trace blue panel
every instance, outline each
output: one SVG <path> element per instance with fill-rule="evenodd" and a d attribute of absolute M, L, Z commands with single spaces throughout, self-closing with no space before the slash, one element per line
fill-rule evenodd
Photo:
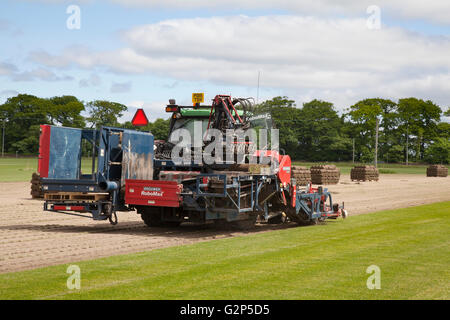
<path fill-rule="evenodd" d="M 79 179 L 80 166 L 81 140 L 82 130 L 78 129 L 52 126 L 51 129 L 50 146 L 49 169 L 48 178 L 57 179 Z"/>
<path fill-rule="evenodd" d="M 133 152 L 140 154 L 152 154 L 153 158 L 154 148 L 154 139 L 152 134 L 144 132 L 125 130 L 123 136 L 123 140 L 122 145 L 126 148 L 129 146 L 128 141 L 130 141 L 131 148 Z"/>
<path fill-rule="evenodd" d="M 105 163 L 108 161 L 105 159 L 107 142 L 106 140 L 108 136 L 107 133 L 106 129 L 101 129 L 97 134 L 99 138 L 98 145 L 98 156 L 97 154 L 98 159 L 98 163 L 97 170 L 99 174 L 105 174 Z"/>
<path fill-rule="evenodd" d="M 153 171 L 154 139 L 153 135 L 149 133 L 125 130 L 123 134 L 122 147 L 123 152 L 122 173 L 122 184 L 127 179 L 149 180 L 153 179 Z"/>

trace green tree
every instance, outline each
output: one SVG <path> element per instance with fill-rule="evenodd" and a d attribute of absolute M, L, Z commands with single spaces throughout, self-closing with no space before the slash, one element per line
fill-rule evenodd
<path fill-rule="evenodd" d="M 150 132 L 153 134 L 155 140 L 166 140 L 167 142 L 170 125 L 170 118 L 165 120 L 160 118 L 155 120 L 153 123 L 151 121 L 147 126 L 137 127 L 133 126 L 133 124 L 129 121 L 124 123 L 121 127 L 132 130 L 137 130 L 141 131 Z"/>
<path fill-rule="evenodd" d="M 429 100 L 425 101 L 421 99 L 413 98 L 406 98 L 404 99 L 400 99 L 398 104 L 399 122 L 400 120 L 399 130 L 404 137 L 403 141 L 406 145 L 406 140 L 408 140 L 408 147 L 412 152 L 416 161 L 424 160 L 425 145 L 429 145 L 438 135 L 438 125 L 442 112 L 441 108 Z"/>
<path fill-rule="evenodd" d="M 450 139 L 450 123 L 444 122 L 440 122 L 437 126 L 437 136 L 441 138 L 445 138 Z"/>
<path fill-rule="evenodd" d="M 25 94 L 19 94 L 18 96 L 9 98 L 4 104 L 0 106 L 0 112 L 3 119 L 6 120 L 5 141 L 5 148 L 7 152 L 34 153 L 38 153 L 39 141 L 39 124 L 51 124 L 48 114 L 51 108 L 51 104 L 48 100 Z"/>
<path fill-rule="evenodd" d="M 334 108 L 333 104 L 329 102 L 318 100 L 313 100 L 307 103 L 304 103 L 299 115 L 300 119 L 300 126 L 298 131 L 297 138 L 299 140 L 302 160 L 319 161 L 337 161 L 347 159 L 351 154 L 351 140 L 342 134 L 341 130 L 342 126 L 342 120 Z"/>
<path fill-rule="evenodd" d="M 132 121 L 127 121 L 121 125 L 121 128 L 133 130 L 141 130 L 141 129 L 140 128 L 142 127 L 136 127 L 130 122 Z M 142 131 L 146 131 L 144 130 L 142 130 Z"/>
<path fill-rule="evenodd" d="M 290 100 L 289 98 L 285 96 L 281 97 L 282 96 L 278 96 L 271 99 L 272 100 L 267 100 L 263 102 L 256 106 L 256 113 L 260 114 L 265 113 L 272 113 L 274 109 L 280 108 L 292 108 L 287 110 L 290 110 L 296 107 L 295 101 L 294 100 Z"/>
<path fill-rule="evenodd" d="M 360 101 L 349 108 L 349 113 L 344 115 L 350 119 L 350 124 L 345 127 L 348 135 L 355 139 L 356 153 L 357 160 L 364 162 L 368 162 L 373 161 L 375 149 L 376 121 L 379 120 L 378 143 L 378 159 L 386 161 L 397 161 L 398 157 L 392 157 L 392 153 L 399 150 L 401 143 L 398 135 L 398 127 L 400 122 L 397 110 L 398 106 L 395 102 L 387 99 L 375 98 Z"/>
<path fill-rule="evenodd" d="M 166 120 L 159 118 L 154 121 L 150 126 L 150 130 L 149 130 L 154 136 L 155 140 L 168 140 L 168 136 L 170 124 L 170 119 L 166 119 Z"/>
<path fill-rule="evenodd" d="M 59 97 L 53 97 L 49 99 L 51 109 L 49 111 L 50 121 L 54 124 L 58 124 L 67 127 L 85 128 L 85 118 L 80 114 L 85 110 L 84 104 L 75 97 L 73 96 L 63 96 Z"/>
<path fill-rule="evenodd" d="M 450 140 L 447 138 L 438 138 L 432 143 L 431 143 L 425 151 L 425 160 L 430 163 L 439 164 L 448 164 L 450 161 Z"/>
<path fill-rule="evenodd" d="M 384 154 L 383 157 L 384 161 L 392 163 L 399 163 L 404 161 L 404 147 L 398 144 L 394 144 L 396 145 L 392 145 Z"/>
<path fill-rule="evenodd" d="M 267 113 L 271 115 L 275 129 L 279 129 L 279 141 L 280 149 L 282 149 L 293 158 L 297 158 L 299 153 L 298 146 L 299 146 L 298 135 L 298 131 L 300 127 L 300 110 L 294 106 L 296 106 L 294 101 L 286 97 L 274 97 L 273 99 L 265 101 L 257 106 L 256 105 L 255 112 L 257 114 L 262 114 Z"/>
<path fill-rule="evenodd" d="M 347 161 L 352 159 L 352 139 L 348 137 L 341 132 L 341 133 L 334 137 L 333 138 L 331 143 L 327 149 L 326 158 L 320 160 L 325 161 Z"/>
<path fill-rule="evenodd" d="M 83 103 L 73 96 L 67 96 L 48 98 L 40 98 L 32 95 L 20 94 L 15 97 L 9 98 L 4 104 L 0 106 L 0 118 L 6 119 L 5 147 L 8 152 L 31 153 L 37 153 L 39 145 L 40 124 L 60 125 L 72 127 L 84 127 L 84 119 L 81 114 L 84 109 Z"/>
<path fill-rule="evenodd" d="M 87 103 L 87 108 L 90 116 L 86 119 L 91 125 L 91 127 L 95 127 L 108 126 L 117 127 L 121 125 L 118 120 L 128 108 L 124 105 L 119 103 L 102 100 L 97 100 Z"/>

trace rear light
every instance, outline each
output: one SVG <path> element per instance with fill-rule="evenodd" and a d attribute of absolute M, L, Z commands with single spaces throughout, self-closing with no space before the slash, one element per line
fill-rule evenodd
<path fill-rule="evenodd" d="M 58 211 L 84 211 L 85 209 L 85 207 L 83 206 L 64 206 L 60 205 L 60 206 L 55 205 L 54 207 L 53 205 L 53 210 Z"/>
<path fill-rule="evenodd" d="M 178 112 L 179 110 L 178 106 L 167 106 L 166 108 L 166 112 Z"/>

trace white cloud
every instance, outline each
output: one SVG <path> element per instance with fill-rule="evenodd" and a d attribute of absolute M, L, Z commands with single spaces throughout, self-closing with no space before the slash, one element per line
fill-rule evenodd
<path fill-rule="evenodd" d="M 79 87 L 85 88 L 90 87 L 97 87 L 101 85 L 101 78 L 96 74 L 91 74 L 89 78 L 85 79 L 81 79 L 79 82 Z"/>
<path fill-rule="evenodd" d="M 74 79 L 70 76 L 62 75 L 64 76 L 59 76 L 52 71 L 45 68 L 40 67 L 27 71 L 21 71 L 13 64 L 4 62 L 0 62 L 0 76 L 5 76 L 9 77 L 13 81 L 31 81 L 35 80 L 52 81 L 66 81 Z"/>
<path fill-rule="evenodd" d="M 110 92 L 113 93 L 125 93 L 131 91 L 132 86 L 132 82 L 130 81 L 126 82 L 120 83 L 113 82 L 112 86 L 111 84 Z"/>
<path fill-rule="evenodd" d="M 14 73 L 11 77 L 13 81 L 31 81 L 38 80 L 54 82 L 55 81 L 69 81 L 74 79 L 70 76 L 59 76 L 52 71 L 44 68 L 39 67 L 31 70 L 18 73 Z"/>
<path fill-rule="evenodd" d="M 321 16 L 332 14 L 338 14 L 354 16 L 365 17 L 367 8 L 372 5 L 376 5 L 380 7 L 382 11 L 396 17 L 428 20 L 437 23 L 450 24 L 450 2 L 447 0 L 429 0 L 425 2 L 421 0 L 378 0 L 374 2 L 373 0 L 342 0 L 338 1 L 334 0 L 301 0 L 299 1 L 289 0 L 187 0 L 111 0 L 125 6 L 134 6 L 154 8 L 189 9 L 195 9 L 204 8 L 208 9 L 237 10 L 287 10 L 291 12 Z"/>
<path fill-rule="evenodd" d="M 10 21 L 2 18 L 0 16 L 0 34 L 3 33 L 9 36 L 16 37 L 23 35 L 23 33 L 22 29 Z"/>
<path fill-rule="evenodd" d="M 315 17 L 285 16 L 270 16 L 256 17 L 234 16 L 169 20 L 133 28 L 123 33 L 123 38 L 127 46 L 117 51 L 91 52 L 85 48 L 78 48 L 75 53 L 67 48 L 61 55 L 50 55 L 44 52 L 32 55 L 34 60 L 48 66 L 57 67 L 68 67 L 75 65 L 89 69 L 101 67 L 120 73 L 131 74 L 148 74 L 172 77 L 177 80 L 209 81 L 216 84 L 255 87 L 257 71 L 261 71 L 261 86 L 267 88 L 280 88 L 295 96 L 328 98 L 333 97 L 346 102 L 359 97 L 386 96 L 398 97 L 420 93 L 430 98 L 449 99 L 450 41 L 449 37 L 426 36 L 396 28 L 383 27 L 379 30 L 367 30 L 365 19 L 322 19 Z"/>
<path fill-rule="evenodd" d="M 56 56 L 52 55 L 47 52 L 42 50 L 38 51 L 34 51 L 29 54 L 29 59 L 36 62 L 43 64 L 49 67 L 61 68 L 76 64 L 85 68 L 89 68 L 93 65 L 95 61 L 102 58 L 99 56 L 92 55 L 87 47 L 83 46 L 71 46 L 64 49 L 63 55 Z"/>
<path fill-rule="evenodd" d="M 97 2 L 120 4 L 125 7 L 140 7 L 152 9 L 191 10 L 205 9 L 215 11 L 226 12 L 244 10 L 284 10 L 296 14 L 321 16 L 338 15 L 350 17 L 359 17 L 363 18 L 367 16 L 366 9 L 373 4 L 379 6 L 383 14 L 387 14 L 392 17 L 404 19 L 418 19 L 446 25 L 450 24 L 450 2 L 447 0 L 429 0 L 425 2 L 422 0 L 379 0 L 375 1 L 371 0 L 307 0 L 101 0 Z M 73 0 L 24 0 L 30 2 L 57 3 L 73 3 Z M 93 0 L 74 0 L 82 5 L 95 2 Z"/>
<path fill-rule="evenodd" d="M 14 90 L 3 90 L 0 92 L 0 96 L 5 97 L 9 97 L 16 96 L 20 93 L 18 91 Z"/>
<path fill-rule="evenodd" d="M 17 71 L 17 67 L 14 65 L 10 63 L 2 62 L 0 62 L 0 75 L 8 75 L 12 74 Z"/>

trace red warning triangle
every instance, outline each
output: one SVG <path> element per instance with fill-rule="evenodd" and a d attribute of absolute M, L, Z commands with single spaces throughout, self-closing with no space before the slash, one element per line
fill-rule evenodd
<path fill-rule="evenodd" d="M 148 125 L 149 122 L 147 117 L 143 109 L 138 109 L 136 113 L 133 118 L 132 123 L 135 126 L 144 126 Z"/>

